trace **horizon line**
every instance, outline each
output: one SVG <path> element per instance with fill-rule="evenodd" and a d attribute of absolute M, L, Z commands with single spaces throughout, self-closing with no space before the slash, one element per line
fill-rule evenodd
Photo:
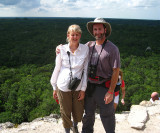
<path fill-rule="evenodd" d="M 19 17 L 15 16 L 16 17 L 12 16 L 8 17 L 10 16 L 3 16 L 1 17 L 0 15 L 0 18 L 81 18 L 92 19 L 93 18 L 93 19 L 97 17 L 47 17 L 46 16 L 44 17 L 40 16 L 42 17 L 35 16 L 37 17 L 29 16 L 17 16 Z M 145 19 L 131 18 L 107 18 L 103 17 L 101 18 L 108 19 L 117 19 L 128 20 L 126 19 L 131 20 L 149 20 L 156 21 L 160 21 L 160 20 L 156 19 Z"/>

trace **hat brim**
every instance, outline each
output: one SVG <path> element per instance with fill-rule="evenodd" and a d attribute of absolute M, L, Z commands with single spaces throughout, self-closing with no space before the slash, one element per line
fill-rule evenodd
<path fill-rule="evenodd" d="M 111 25 L 107 22 L 97 22 L 91 21 L 87 23 L 87 29 L 92 36 L 94 37 L 93 32 L 93 24 L 104 24 L 106 28 L 106 35 L 105 33 L 106 37 L 109 37 L 111 33 Z"/>

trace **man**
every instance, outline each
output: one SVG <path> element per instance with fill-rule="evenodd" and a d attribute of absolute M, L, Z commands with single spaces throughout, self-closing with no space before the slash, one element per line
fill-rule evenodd
<path fill-rule="evenodd" d="M 95 111 L 97 106 L 99 107 L 101 120 L 104 128 L 107 133 L 115 133 L 115 121 L 114 100 L 114 91 L 116 84 L 118 80 L 120 65 L 120 54 L 118 49 L 111 41 L 107 40 L 107 39 L 111 33 L 111 27 L 109 23 L 107 22 L 102 18 L 96 18 L 95 20 L 87 23 L 87 28 L 89 32 L 96 40 L 97 41 L 93 41 L 86 43 L 89 47 L 89 55 L 90 62 L 89 60 L 88 81 L 86 94 L 85 101 L 85 113 L 82 122 L 83 124 L 82 129 L 82 133 L 93 133 L 94 129 L 93 128 L 95 120 Z"/>
<path fill-rule="evenodd" d="M 160 98 L 158 92 L 154 92 L 151 94 L 151 99 L 150 100 L 153 104 L 155 101 L 156 100 L 160 100 Z"/>

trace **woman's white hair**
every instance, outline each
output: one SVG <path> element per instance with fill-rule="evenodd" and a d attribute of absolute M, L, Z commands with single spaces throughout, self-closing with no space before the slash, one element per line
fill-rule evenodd
<path fill-rule="evenodd" d="M 67 35 L 71 33 L 72 32 L 76 32 L 80 34 L 82 34 L 82 31 L 79 25 L 75 24 L 69 26 L 67 31 Z M 68 37 L 67 37 L 66 41 L 69 42 Z"/>

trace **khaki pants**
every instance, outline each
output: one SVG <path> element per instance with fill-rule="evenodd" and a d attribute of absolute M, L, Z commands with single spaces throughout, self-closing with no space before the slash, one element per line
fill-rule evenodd
<path fill-rule="evenodd" d="M 83 119 L 82 118 L 84 111 L 84 100 L 80 100 L 79 102 L 78 97 L 80 91 L 74 91 L 68 92 L 64 92 L 58 89 L 57 88 L 58 95 L 60 106 L 61 118 L 62 116 L 63 124 L 64 128 L 69 128 L 73 126 L 71 119 L 71 115 L 72 113 L 73 121 L 75 122 L 79 122 Z"/>

